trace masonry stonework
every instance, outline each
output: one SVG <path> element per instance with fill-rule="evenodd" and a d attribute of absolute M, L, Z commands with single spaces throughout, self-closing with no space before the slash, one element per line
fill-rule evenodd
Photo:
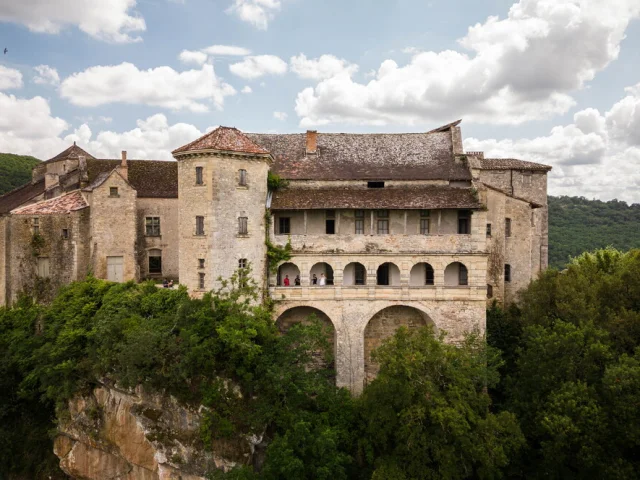
<path fill-rule="evenodd" d="M 414 328 L 429 324 L 449 342 L 460 342 L 468 333 L 484 334 L 487 302 L 510 303 L 547 265 L 548 236 L 546 191 L 548 166 L 515 159 L 485 159 L 482 152 L 464 152 L 459 120 L 426 133 L 404 134 L 245 134 L 234 128 L 219 128 L 173 151 L 174 161 L 132 160 L 97 159 L 76 145 L 33 168 L 32 182 L 0 197 L 0 304 L 12 303 L 20 292 L 30 293 L 45 285 L 52 291 L 91 272 L 98 277 L 119 281 L 170 278 L 186 287 L 193 297 L 218 288 L 242 266 L 250 266 L 254 281 L 274 301 L 274 320 L 283 331 L 314 316 L 327 326 L 335 348 L 336 383 L 359 393 L 379 369 L 371 354 L 400 327 Z M 266 241 L 277 247 L 291 246 L 290 258 L 268 270 Z M 287 182 L 276 191 L 268 191 L 267 180 L 270 171 Z M 40 238 L 34 244 L 34 226 Z M 148 217 L 156 227 L 147 228 Z"/>

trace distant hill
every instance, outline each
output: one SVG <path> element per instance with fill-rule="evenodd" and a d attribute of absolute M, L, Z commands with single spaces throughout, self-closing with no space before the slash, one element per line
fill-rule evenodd
<path fill-rule="evenodd" d="M 575 257 L 583 252 L 605 247 L 610 245 L 621 250 L 627 250 L 631 248 L 640 248 L 640 204 L 629 205 L 625 202 L 614 200 L 606 202 L 598 200 L 589 200 L 583 197 L 570 197 L 564 196 L 558 197 L 548 196 L 549 210 L 549 266 L 562 269 L 570 257 Z"/>
<path fill-rule="evenodd" d="M 0 195 L 9 191 L 30 181 L 32 167 L 41 162 L 37 158 L 30 156 L 24 156 L 6 153 L 0 153 Z"/>

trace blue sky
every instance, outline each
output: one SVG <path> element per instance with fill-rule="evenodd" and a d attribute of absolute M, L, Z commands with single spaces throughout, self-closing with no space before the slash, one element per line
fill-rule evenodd
<path fill-rule="evenodd" d="M 10 50 L 0 60 L 0 150 L 49 158 L 75 140 L 96 156 L 117 156 L 120 150 L 128 150 L 130 157 L 170 159 L 170 151 L 218 125 L 234 126 L 246 131 L 297 132 L 312 128 L 322 131 L 357 132 L 425 131 L 460 117 L 467 149 L 485 151 L 487 156 L 511 157 L 551 164 L 550 193 L 640 202 L 640 0 L 494 0 L 484 1 L 270 0 L 106 0 L 97 5 L 81 0 L 0 0 L 0 47 Z"/>

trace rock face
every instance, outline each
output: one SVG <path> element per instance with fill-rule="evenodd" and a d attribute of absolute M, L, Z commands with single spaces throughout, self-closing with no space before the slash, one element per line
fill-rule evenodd
<path fill-rule="evenodd" d="M 91 395 L 76 397 L 70 401 L 68 414 L 59 419 L 59 433 L 54 443 L 55 454 L 59 457 L 62 470 L 75 479 L 92 480 L 120 479 L 125 480 L 204 480 L 206 472 L 219 468 L 227 469 L 237 464 L 250 463 L 253 449 L 249 442 L 224 442 L 214 445 L 213 451 L 205 448 L 200 439 L 199 432 L 202 417 L 200 413 L 182 405 L 171 397 L 148 393 L 139 388 L 132 392 L 124 392 L 112 387 L 104 386 L 94 389 Z"/>

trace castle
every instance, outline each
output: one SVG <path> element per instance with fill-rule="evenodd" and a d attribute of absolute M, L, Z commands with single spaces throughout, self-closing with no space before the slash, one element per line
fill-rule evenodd
<path fill-rule="evenodd" d="M 97 159 L 76 145 L 34 167 L 31 182 L 0 197 L 0 305 L 12 303 L 20 292 L 42 294 L 88 275 L 115 281 L 171 278 L 187 287 L 194 296 L 219 287 L 219 280 L 250 264 L 252 277 L 276 300 L 274 318 L 283 329 L 314 314 L 334 332 L 337 384 L 358 392 L 378 371 L 370 352 L 401 325 L 412 327 L 428 324 L 448 332 L 447 340 L 457 341 L 468 331 L 484 332 L 486 301 L 510 302 L 547 264 L 547 173 L 552 167 L 515 159 L 488 159 L 480 152 L 464 152 L 459 120 L 426 133 L 398 134 L 248 134 L 223 126 L 172 152 L 176 161 L 129 160 L 123 151 L 121 160 Z M 282 247 L 291 243 L 291 257 L 270 269 L 267 263 L 267 244 Z M 284 187 L 269 191 L 267 181 L 270 170 L 288 182 Z"/>

